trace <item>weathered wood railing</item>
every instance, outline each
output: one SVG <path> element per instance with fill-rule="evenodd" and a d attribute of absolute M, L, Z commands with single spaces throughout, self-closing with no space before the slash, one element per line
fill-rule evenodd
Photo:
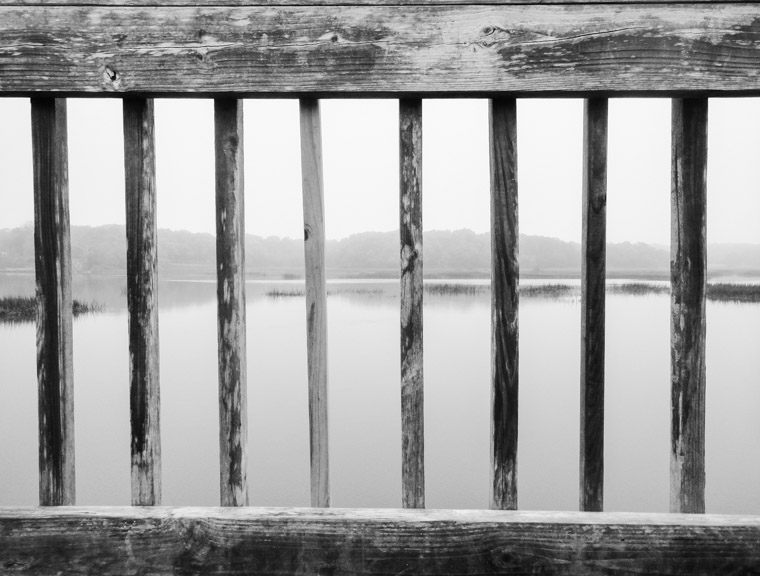
<path fill-rule="evenodd" d="M 760 572 L 760 518 L 677 514 L 704 512 L 705 285 L 706 137 L 708 96 L 760 95 L 760 6 L 753 2 L 721 1 L 692 2 L 468 0 L 0 0 L 0 96 L 31 96 L 33 133 L 41 508 L 0 508 L 0 572 L 5 573 L 348 573 L 593 573 L 744 574 Z M 305 252 L 312 506 L 330 506 L 327 424 L 327 345 L 321 133 L 318 97 L 373 97 L 400 98 L 400 198 L 402 506 L 424 509 L 422 294 L 422 97 L 490 97 L 492 269 L 492 474 L 490 511 L 414 511 L 282 509 L 75 508 L 71 284 L 65 96 L 123 97 L 128 255 L 132 504 L 151 507 L 161 503 L 155 157 L 152 97 L 191 96 L 215 98 L 220 446 L 220 502 L 227 507 L 247 506 L 245 288 L 242 97 L 300 97 Z M 603 514 L 605 209 L 608 96 L 674 96 L 672 125 L 671 510 L 670 514 Z M 562 95 L 586 98 L 584 126 L 580 498 L 580 513 L 517 513 L 518 259 L 516 97 Z"/>

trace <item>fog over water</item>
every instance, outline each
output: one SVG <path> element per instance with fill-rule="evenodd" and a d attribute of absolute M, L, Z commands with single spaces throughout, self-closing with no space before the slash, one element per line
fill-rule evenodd
<path fill-rule="evenodd" d="M 328 287 L 331 474 L 334 507 L 400 507 L 399 282 L 391 281 L 331 281 Z M 424 324 L 425 358 L 426 503 L 429 508 L 484 508 L 488 507 L 490 358 L 490 297 L 487 290 L 470 295 L 425 295 Z M 669 294 L 639 295 L 607 293 L 606 433 L 605 438 L 605 510 L 667 512 L 669 490 Z M 253 282 L 247 284 L 249 447 L 249 478 L 252 505 L 304 506 L 309 504 L 308 431 L 306 374 L 305 307 L 303 296 L 272 297 L 272 290 L 299 291 L 301 282 Z M 577 510 L 579 412 L 580 301 L 574 291 L 556 298 L 522 296 L 520 310 L 519 508 Z M 164 504 L 171 505 L 216 505 L 218 501 L 218 434 L 215 281 L 167 281 L 159 289 Z M 77 503 L 84 505 L 129 504 L 129 418 L 127 321 L 123 279 L 75 278 L 75 296 L 105 304 L 103 312 L 74 319 Z M 707 303 L 707 511 L 760 514 L 760 422 L 756 417 L 760 399 L 760 304 Z M 0 325 L 0 463 L 0 505 L 37 505 L 37 431 L 34 324 Z M 33 293 L 33 276 L 3 274 L 0 295 Z"/>

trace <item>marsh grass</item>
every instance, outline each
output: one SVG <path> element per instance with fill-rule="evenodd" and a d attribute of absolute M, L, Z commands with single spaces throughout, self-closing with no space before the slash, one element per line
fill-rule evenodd
<path fill-rule="evenodd" d="M 630 282 L 632 283 L 613 284 L 609 284 L 605 287 L 607 292 L 617 294 L 640 295 L 669 293 L 670 289 L 668 285 L 639 282 Z"/>
<path fill-rule="evenodd" d="M 519 293 L 521 297 L 532 298 L 537 298 L 558 299 L 575 295 L 580 292 L 578 287 L 566 284 L 544 284 L 540 285 L 525 285 L 519 287 Z"/>
<path fill-rule="evenodd" d="M 11 297 L 0 298 L 0 322 L 16 323 L 19 322 L 31 322 L 35 321 L 36 315 L 36 299 L 33 297 Z M 102 305 L 92 302 L 85 302 L 75 299 L 73 302 L 73 315 L 78 316 L 84 314 L 89 314 L 99 312 L 103 309 Z"/>
<path fill-rule="evenodd" d="M 706 293 L 707 299 L 715 301 L 749 303 L 760 302 L 760 284 L 754 284 L 718 283 L 720 284 L 708 284 Z"/>
<path fill-rule="evenodd" d="M 451 296 L 472 296 L 490 293 L 490 285 L 484 284 L 437 283 L 431 284 L 424 284 L 424 292 L 427 294 L 446 297 Z"/>
<path fill-rule="evenodd" d="M 469 296 L 489 295 L 491 290 L 489 284 L 437 283 L 425 283 L 424 288 L 426 294 L 434 296 L 446 297 Z M 521 286 L 519 290 L 522 296 L 529 297 L 558 298 L 578 293 L 578 287 L 562 284 L 537 285 Z M 377 288 L 358 288 L 352 287 L 327 290 L 327 296 L 344 295 L 371 296 L 396 296 L 395 287 L 387 289 Z M 303 288 L 292 288 L 284 289 L 276 288 L 264 292 L 268 298 L 293 298 L 304 297 L 305 293 Z"/>
<path fill-rule="evenodd" d="M 266 291 L 265 296 L 276 299 L 281 298 L 304 297 L 305 294 L 303 289 L 273 289 Z"/>
<path fill-rule="evenodd" d="M 760 301 L 760 284 L 746 284 L 718 283 L 707 285 L 706 298 L 712 301 L 752 303 Z M 424 284 L 425 294 L 438 297 L 467 297 L 489 295 L 491 289 L 489 284 L 474 284 L 437 282 Z M 580 296 L 580 286 L 558 283 L 551 284 L 523 285 L 519 287 L 520 296 L 526 298 L 535 298 L 556 299 Z M 607 284 L 606 290 L 608 293 L 640 296 L 658 294 L 669 294 L 670 288 L 667 284 L 640 282 Z M 394 287 L 378 288 L 349 287 L 351 288 L 336 288 L 328 290 L 328 296 L 341 295 L 364 296 L 397 296 Z M 272 298 L 281 298 L 304 297 L 304 288 L 291 288 L 289 289 L 273 289 L 266 292 L 266 296 Z"/>
<path fill-rule="evenodd" d="M 328 296 L 341 295 L 374 296 L 381 296 L 385 294 L 385 290 L 378 288 L 340 288 L 326 291 Z M 266 291 L 265 295 L 270 298 L 282 298 L 305 297 L 305 289 L 295 288 L 293 289 L 273 289 Z"/>

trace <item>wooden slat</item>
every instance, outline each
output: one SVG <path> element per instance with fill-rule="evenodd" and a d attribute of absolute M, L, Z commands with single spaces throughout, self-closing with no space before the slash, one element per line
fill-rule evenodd
<path fill-rule="evenodd" d="M 374 95 L 483 95 L 495 91 L 524 95 L 572 94 L 576 95 L 665 94 L 687 91 L 696 94 L 760 94 L 760 25 L 755 4 L 692 4 L 425 6 L 176 7 L 158 10 L 117 7 L 0 7 L 0 60 L 3 64 L 0 85 L 2 95 L 52 91 L 64 94 L 136 93 L 144 95 L 217 94 L 315 96 Z"/>
<path fill-rule="evenodd" d="M 301 159 L 303 190 L 304 233 L 308 364 L 311 480 L 311 505 L 317 507 L 328 507 L 330 502 L 328 432 L 328 375 L 327 352 L 327 299 L 324 245 L 325 247 L 324 195 L 320 106 L 317 99 L 302 99 L 300 103 Z"/>
<path fill-rule="evenodd" d="M 671 463 L 670 511 L 674 512 L 705 513 L 705 345 L 706 329 L 705 316 L 707 121 L 708 104 L 706 99 L 678 99 L 673 101 L 671 188 Z"/>
<path fill-rule="evenodd" d="M 157 255 L 154 109 L 153 100 L 146 99 L 124 99 L 123 104 L 127 253 L 127 300 L 129 328 L 132 505 L 161 505 L 161 462 L 158 317 L 157 286 Z"/>
<path fill-rule="evenodd" d="M 581 402 L 580 437 L 580 509 L 584 511 L 603 511 L 604 461 L 605 311 L 606 255 L 607 146 L 608 140 L 608 99 L 600 98 L 584 102 L 582 255 L 581 292 L 581 369 L 580 380 Z"/>
<path fill-rule="evenodd" d="M 39 447 L 39 503 L 44 506 L 74 505 L 75 499 L 74 406 L 73 374 L 71 260 L 68 182 L 67 110 L 65 99 L 36 98 L 31 101 L 32 123 L 35 261 L 37 313 L 37 356 Z"/>
<path fill-rule="evenodd" d="M 490 507 L 494 509 L 517 509 L 518 376 L 519 357 L 518 338 L 519 231 L 518 226 L 517 162 L 516 99 L 493 99 L 490 104 L 491 224 L 491 312 L 492 316 L 491 363 L 492 388 L 491 393 L 491 461 L 492 477 L 490 497 Z"/>
<path fill-rule="evenodd" d="M 88 574 L 110 575 L 137 574 L 169 575 L 174 574 L 278 575 L 287 574 L 355 574 L 518 575 L 531 574 L 560 575 L 659 574 L 704 576 L 755 574 L 760 568 L 760 517 L 665 514 L 555 513 L 546 512 L 292 509 L 284 508 L 124 508 L 61 508 L 0 509 L 0 565 L 17 575 Z"/>
<path fill-rule="evenodd" d="M 338 5 L 355 6 L 397 5 L 432 6 L 462 5 L 513 4 L 521 5 L 564 4 L 628 4 L 651 3 L 672 3 L 673 0 L 197 0 L 37 0 L 0 0 L 0 5 L 17 6 L 33 6 L 37 5 L 58 6 L 82 5 L 87 6 L 134 6 L 145 7 L 222 6 L 290 6 L 313 5 L 334 6 Z M 685 4 L 724 3 L 750 3 L 758 0 L 680 0 Z"/>
<path fill-rule="evenodd" d="M 400 135 L 400 278 L 401 398 L 402 444 L 402 505 L 406 508 L 424 508 L 425 489 L 424 484 L 423 331 L 423 250 L 422 205 L 422 101 L 418 99 L 401 99 L 399 105 Z"/>
<path fill-rule="evenodd" d="M 220 456 L 220 499 L 222 506 L 248 506 L 247 463 L 247 431 L 248 425 L 247 404 L 246 335 L 244 188 L 243 101 L 236 99 L 217 99 L 214 104 L 216 180 L 216 230 L 219 384 Z"/>

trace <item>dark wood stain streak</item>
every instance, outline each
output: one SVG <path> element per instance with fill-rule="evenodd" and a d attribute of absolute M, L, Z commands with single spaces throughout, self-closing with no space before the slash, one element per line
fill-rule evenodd
<path fill-rule="evenodd" d="M 306 303 L 307 309 L 307 353 L 309 396 L 311 489 L 311 505 L 317 507 L 328 507 L 330 503 L 328 425 L 327 300 L 325 257 L 324 187 L 323 178 L 321 120 L 319 100 L 303 98 L 300 102 L 301 153 L 303 192 Z"/>
<path fill-rule="evenodd" d="M 606 257 L 607 144 L 608 140 L 608 99 L 599 98 L 584 101 L 583 178 L 583 219 L 581 291 L 581 371 L 580 380 L 581 402 L 580 437 L 580 509 L 584 511 L 603 511 L 604 463 L 605 307 Z"/>
<path fill-rule="evenodd" d="M 706 329 L 705 314 L 706 250 L 706 192 L 708 99 L 677 99 L 673 101 L 672 134 L 671 209 L 671 475 L 670 508 L 672 512 L 705 513 L 705 349 Z"/>
<path fill-rule="evenodd" d="M 246 349 L 245 242 L 243 117 L 243 101 L 238 99 L 217 99 L 214 103 L 215 135 L 217 296 L 218 352 L 220 445 L 220 501 L 222 506 L 248 506 L 247 459 L 247 372 Z"/>
<path fill-rule="evenodd" d="M 492 476 L 490 506 L 494 509 L 517 509 L 518 375 L 519 357 L 518 336 L 519 232 L 518 225 L 516 100 L 512 98 L 492 99 L 490 107 L 491 223 L 491 316 L 491 376 L 492 382 L 491 405 L 492 413 L 491 428 L 491 462 Z"/>
<path fill-rule="evenodd" d="M 154 102 L 149 99 L 124 99 L 123 105 L 127 256 L 127 302 L 129 325 L 131 444 L 132 505 L 161 505 L 161 462 L 158 306 L 155 161 Z"/>
<path fill-rule="evenodd" d="M 62 99 L 35 98 L 31 100 L 33 163 L 35 269 L 36 274 L 38 411 L 39 433 L 39 501 L 42 506 L 74 505 L 75 500 L 74 410 L 72 320 L 73 307 L 71 280 L 71 260 L 68 181 L 67 113 L 66 101 Z"/>
<path fill-rule="evenodd" d="M 755 574 L 760 566 L 760 521 L 757 517 L 650 514 L 566 513 L 499 511 L 349 510 L 275 508 L 123 508 L 48 508 L 0 509 L 0 566 L 9 573 L 26 575 L 83 574 L 115 575 L 132 574 L 172 575 L 177 574 L 275 575 L 290 574 L 427 574 L 448 575 L 481 574 L 522 575 L 526 574 L 607 576 L 611 574 L 736 575 Z"/>
<path fill-rule="evenodd" d="M 423 340 L 423 256 L 422 199 L 422 101 L 418 99 L 402 99 L 399 104 L 400 126 L 400 255 L 401 277 L 400 281 L 401 321 L 401 410 L 402 432 L 402 505 L 406 508 L 425 508 L 424 447 Z"/>
<path fill-rule="evenodd" d="M 0 94 L 27 94 L 50 91 L 63 95 L 253 95 L 316 96 L 482 95 L 507 91 L 511 96 L 669 94 L 685 91 L 693 95 L 760 94 L 760 19 L 754 4 L 626 4 L 483 5 L 174 7 L 159 10 L 111 6 L 0 6 L 0 61 L 12 62 L 0 76 Z"/>

